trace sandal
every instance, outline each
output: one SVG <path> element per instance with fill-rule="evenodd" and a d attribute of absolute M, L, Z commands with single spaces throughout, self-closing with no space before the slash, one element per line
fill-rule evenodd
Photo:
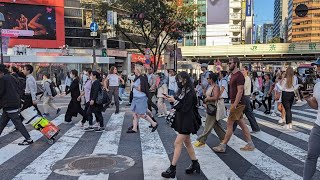
<path fill-rule="evenodd" d="M 135 131 L 131 129 L 132 130 L 128 130 L 127 133 L 137 133 L 137 131 Z"/>
<path fill-rule="evenodd" d="M 26 138 L 23 142 L 17 144 L 20 146 L 23 146 L 32 144 L 33 142 L 33 140 L 31 139 L 27 140 Z"/>
<path fill-rule="evenodd" d="M 247 144 L 247 145 L 239 149 L 242 151 L 252 151 L 256 148 L 253 146 L 251 146 Z"/>

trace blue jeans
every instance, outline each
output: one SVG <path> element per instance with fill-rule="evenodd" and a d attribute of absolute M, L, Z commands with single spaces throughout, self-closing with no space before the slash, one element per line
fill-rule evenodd
<path fill-rule="evenodd" d="M 174 96 L 175 95 L 175 91 L 174 90 L 170 90 L 169 88 L 168 93 L 169 96 Z"/>
<path fill-rule="evenodd" d="M 306 159 L 303 174 L 303 180 L 311 180 L 316 170 L 317 161 L 320 154 L 320 126 L 316 125 L 314 125 L 314 126 L 309 137 L 308 148 L 307 158 Z"/>
<path fill-rule="evenodd" d="M 123 96 L 125 92 L 125 88 L 123 88 L 119 87 L 119 96 L 122 97 L 123 97 Z"/>

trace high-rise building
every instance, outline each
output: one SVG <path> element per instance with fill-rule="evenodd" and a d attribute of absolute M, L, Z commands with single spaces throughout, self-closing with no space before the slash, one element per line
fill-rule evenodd
<path fill-rule="evenodd" d="M 273 35 L 273 23 L 265 23 L 264 25 L 263 23 L 262 30 L 262 43 L 268 43 L 268 41 L 272 39 Z"/>
<path fill-rule="evenodd" d="M 255 29 L 255 43 L 257 44 L 262 43 L 262 27 L 264 26 L 260 25 L 257 25 Z"/>
<path fill-rule="evenodd" d="M 275 0 L 274 3 L 274 22 L 273 33 L 273 37 L 279 37 L 282 41 L 286 42 L 287 41 L 286 36 L 287 38 L 287 24 L 286 20 L 288 16 L 288 1 L 290 0 Z"/>
<path fill-rule="evenodd" d="M 290 0 L 288 4 L 289 8 L 288 26 L 289 38 L 290 42 L 319 42 L 320 40 L 320 10 L 309 10 L 308 14 L 304 17 L 298 17 L 294 12 L 296 7 L 300 4 L 305 4 L 307 5 L 309 9 L 316 8 L 320 7 L 320 0 Z"/>
<path fill-rule="evenodd" d="M 253 25 L 253 0 L 196 0 L 192 2 L 203 6 L 200 6 L 198 21 L 200 24 L 196 31 L 186 34 L 184 37 L 183 45 L 188 46 L 202 46 L 225 45 L 237 45 L 247 43 L 249 44 L 252 43 Z"/>

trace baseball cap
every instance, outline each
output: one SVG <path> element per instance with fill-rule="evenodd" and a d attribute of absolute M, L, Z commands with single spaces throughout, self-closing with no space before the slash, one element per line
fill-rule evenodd
<path fill-rule="evenodd" d="M 318 67 L 320 64 L 320 56 L 315 62 L 310 65 L 315 66 L 317 65 Z"/>

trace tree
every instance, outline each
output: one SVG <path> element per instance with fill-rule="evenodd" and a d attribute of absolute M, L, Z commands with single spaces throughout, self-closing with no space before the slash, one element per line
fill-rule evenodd
<path fill-rule="evenodd" d="M 154 58 L 154 63 L 153 65 L 156 72 L 160 62 L 161 55 L 165 48 L 168 44 L 174 42 L 180 38 L 182 38 L 184 33 L 189 33 L 195 30 L 198 25 L 197 18 L 197 14 L 199 6 L 192 4 L 186 4 L 179 7 L 174 1 L 158 0 L 119 0 L 111 7 L 120 11 L 125 12 L 123 16 L 118 16 L 118 23 L 115 27 L 119 34 L 128 39 L 139 52 L 145 55 L 145 49 L 149 48 Z M 106 19 L 106 13 L 107 9 L 110 9 L 110 4 L 106 3 L 101 3 L 97 2 L 97 12 L 96 16 L 99 21 L 100 26 L 105 27 L 106 23 L 104 20 Z M 131 34 L 138 35 L 143 39 L 145 46 L 141 46 Z"/>
<path fill-rule="evenodd" d="M 279 37 L 273 37 L 272 39 L 267 42 L 269 43 L 281 43 L 281 38 Z"/>

